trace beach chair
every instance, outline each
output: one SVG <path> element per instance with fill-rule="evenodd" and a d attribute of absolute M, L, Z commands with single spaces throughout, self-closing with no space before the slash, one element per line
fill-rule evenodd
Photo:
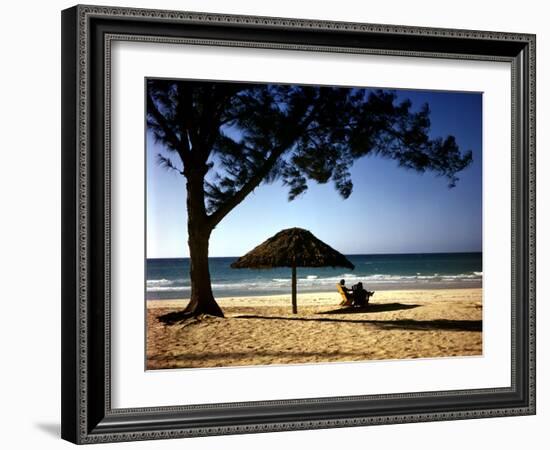
<path fill-rule="evenodd" d="M 337 289 L 340 294 L 341 295 L 343 300 L 340 304 L 342 306 L 351 306 L 352 304 L 353 299 L 351 295 L 346 293 L 342 288 L 341 284 L 336 284 Z"/>
<path fill-rule="evenodd" d="M 352 306 L 357 307 L 365 307 L 368 305 L 370 298 L 374 295 L 375 291 L 369 291 L 363 290 L 361 291 L 354 291 L 353 298 Z"/>

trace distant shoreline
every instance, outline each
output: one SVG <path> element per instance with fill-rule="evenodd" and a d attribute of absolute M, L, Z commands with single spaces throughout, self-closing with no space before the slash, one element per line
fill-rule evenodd
<path fill-rule="evenodd" d="M 384 256 L 415 255 L 455 255 L 478 254 L 484 253 L 480 250 L 481 251 L 461 251 L 439 252 L 405 252 L 401 253 L 397 252 L 367 253 L 343 253 L 345 257 L 364 256 Z M 146 260 L 182 260 L 189 259 L 189 256 L 171 256 L 167 257 L 147 257 Z M 241 256 L 229 255 L 231 256 L 209 256 L 209 259 L 237 259 Z"/>

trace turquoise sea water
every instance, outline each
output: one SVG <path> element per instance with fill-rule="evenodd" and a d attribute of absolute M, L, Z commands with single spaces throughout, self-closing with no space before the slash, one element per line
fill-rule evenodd
<path fill-rule="evenodd" d="M 482 253 L 431 253 L 426 254 L 346 255 L 355 266 L 354 270 L 339 268 L 298 268 L 298 292 L 320 292 L 333 290 L 340 279 L 345 279 L 348 287 L 360 281 L 370 290 L 407 289 L 431 289 L 461 287 L 481 287 L 482 279 Z M 230 264 L 238 258 L 235 257 L 210 258 L 210 270 L 214 294 L 218 297 L 268 295 L 290 292 L 291 268 L 282 268 L 258 270 L 230 268 Z M 147 287 L 146 285 L 147 299 L 161 299 L 188 298 L 190 292 L 189 265 L 189 258 L 174 258 L 172 259 L 148 259 L 146 263 Z"/>

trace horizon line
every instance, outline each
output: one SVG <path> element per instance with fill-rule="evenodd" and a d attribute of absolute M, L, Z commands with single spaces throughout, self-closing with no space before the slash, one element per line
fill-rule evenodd
<path fill-rule="evenodd" d="M 451 251 L 429 252 L 407 252 L 399 253 L 395 252 L 387 253 L 341 253 L 345 256 L 374 256 L 399 255 L 410 255 L 429 254 L 433 255 L 442 254 L 458 254 L 479 253 L 483 254 L 482 250 L 471 251 Z M 146 259 L 179 259 L 190 258 L 190 256 L 164 256 L 160 257 L 146 257 Z M 234 255 L 228 255 L 226 256 L 209 256 L 209 258 L 239 258 L 243 255 L 238 256 Z"/>

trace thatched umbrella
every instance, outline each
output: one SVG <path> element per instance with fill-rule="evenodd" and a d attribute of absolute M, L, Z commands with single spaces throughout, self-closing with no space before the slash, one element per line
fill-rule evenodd
<path fill-rule="evenodd" d="M 315 237 L 310 231 L 298 228 L 290 228 L 279 232 L 231 264 L 231 268 L 244 268 L 265 269 L 277 267 L 290 267 L 292 271 L 292 312 L 297 314 L 296 287 L 296 267 L 345 267 L 354 270 L 354 265 L 343 255 Z"/>

